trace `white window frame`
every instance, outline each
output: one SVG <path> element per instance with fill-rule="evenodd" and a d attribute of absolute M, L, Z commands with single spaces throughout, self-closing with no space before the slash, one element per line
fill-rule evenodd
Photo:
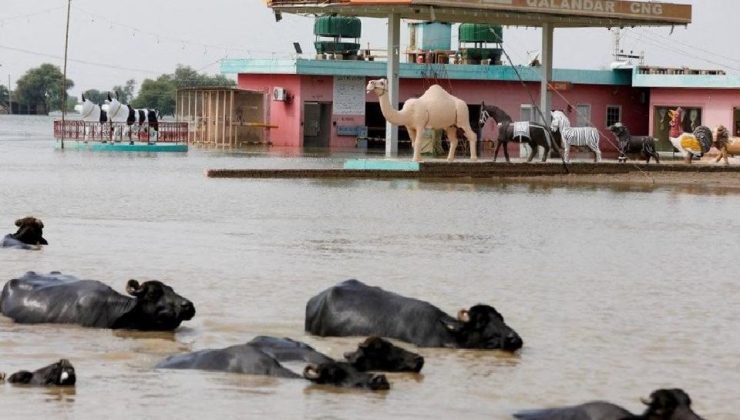
<path fill-rule="evenodd" d="M 520 107 L 520 121 L 525 121 L 536 122 L 537 120 L 535 113 L 535 109 L 533 105 L 529 104 L 521 104 Z M 525 113 L 529 114 L 529 118 L 525 118 Z"/>
<path fill-rule="evenodd" d="M 610 108 L 616 108 L 618 111 L 618 118 L 614 123 L 618 122 L 622 122 L 622 106 L 620 105 L 607 105 L 606 108 L 606 125 L 607 127 L 613 124 L 609 124 L 609 114 Z"/>

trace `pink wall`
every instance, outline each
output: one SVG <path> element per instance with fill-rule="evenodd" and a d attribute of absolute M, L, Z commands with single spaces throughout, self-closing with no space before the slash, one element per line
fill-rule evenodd
<path fill-rule="evenodd" d="M 333 76 L 270 75 L 238 74 L 238 84 L 240 88 L 263 91 L 269 95 L 269 122 L 279 127 L 269 131 L 269 137 L 273 144 L 279 146 L 302 146 L 303 136 L 303 101 L 333 102 Z M 553 108 L 566 110 L 569 102 L 575 108 L 568 114 L 572 123 L 576 122 L 575 104 L 591 104 L 592 123 L 609 137 L 602 138 L 602 152 L 616 152 L 615 140 L 606 129 L 606 109 L 609 104 L 622 106 L 622 121 L 636 135 L 648 133 L 649 121 L 649 107 L 646 100 L 647 96 L 644 90 L 627 86 L 573 85 L 571 90 L 553 93 Z M 520 117 L 520 106 L 531 102 L 528 92 L 519 83 L 513 82 L 466 80 L 441 80 L 440 85 L 454 95 L 464 100 L 471 105 L 479 105 L 481 101 L 501 107 L 517 121 Z M 365 122 L 363 116 L 341 116 L 333 115 L 330 146 L 355 146 L 355 137 L 336 136 L 336 125 L 361 125 Z M 423 94 L 431 81 L 421 79 L 401 79 L 399 101 Z M 271 95 L 273 86 L 285 87 L 294 97 L 292 103 L 273 101 Z M 537 103 L 539 102 L 539 83 L 528 83 L 528 87 Z M 496 134 L 492 123 L 484 129 L 484 138 L 494 138 Z M 513 156 L 518 156 L 518 145 L 512 143 L 509 148 Z M 366 102 L 377 102 L 375 95 L 367 95 Z"/>
<path fill-rule="evenodd" d="M 721 90 L 713 89 L 690 89 L 668 88 L 653 88 L 651 92 L 651 109 L 662 106 L 674 106 L 697 107 L 702 108 L 702 125 L 706 125 L 713 130 L 720 125 L 730 128 L 734 126 L 734 117 L 733 112 L 734 108 L 740 108 L 740 89 Z M 653 127 L 654 117 L 654 112 L 650 112 L 650 127 Z"/>

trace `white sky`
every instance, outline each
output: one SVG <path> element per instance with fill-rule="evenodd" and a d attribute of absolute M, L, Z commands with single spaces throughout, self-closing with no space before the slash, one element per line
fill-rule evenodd
<path fill-rule="evenodd" d="M 218 73 L 218 61 L 223 58 L 271 57 L 286 58 L 294 56 L 292 42 L 300 42 L 307 58 L 313 55 L 313 18 L 287 15 L 278 23 L 261 0 L 117 0 L 72 0 L 69 47 L 68 75 L 75 83 L 72 95 L 91 88 L 106 90 L 131 78 L 137 80 L 137 86 L 145 79 L 172 72 L 179 62 L 210 74 Z M 645 51 L 648 65 L 724 69 L 731 74 L 740 74 L 740 0 L 676 0 L 676 2 L 694 4 L 694 23 L 685 28 L 677 26 L 671 36 L 669 28 L 627 29 L 621 46 L 624 50 Z M 0 84 L 7 84 L 9 74 L 12 82 L 29 69 L 47 61 L 61 66 L 63 62 L 66 0 L 0 0 Z M 612 34 L 605 29 L 556 29 L 554 65 L 559 68 L 606 68 L 612 60 Z M 530 51 L 539 51 L 540 33 L 538 29 L 504 28 L 504 46 L 516 64 L 527 64 Z M 363 19 L 362 46 L 369 44 L 374 48 L 385 48 L 386 20 Z M 405 29 L 402 33 L 402 51 L 408 40 Z M 453 47 L 458 42 L 453 34 Z"/>

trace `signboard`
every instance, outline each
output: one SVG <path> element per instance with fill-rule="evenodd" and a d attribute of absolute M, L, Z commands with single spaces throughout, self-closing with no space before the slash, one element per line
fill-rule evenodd
<path fill-rule="evenodd" d="M 365 84 L 365 77 L 359 76 L 335 76 L 333 82 L 333 115 L 344 115 L 365 116 L 365 101 L 366 97 Z"/>
<path fill-rule="evenodd" d="M 566 91 L 571 90 L 573 86 L 571 82 L 557 81 L 553 81 L 549 83 L 548 88 L 549 91 Z"/>

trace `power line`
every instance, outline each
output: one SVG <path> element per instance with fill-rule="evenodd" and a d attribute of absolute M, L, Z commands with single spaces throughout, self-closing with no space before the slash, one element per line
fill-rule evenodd
<path fill-rule="evenodd" d="M 65 6 L 59 6 L 57 7 L 51 8 L 43 10 L 22 15 L 11 16 L 11 17 L 0 18 L 0 24 L 10 21 L 19 20 L 26 18 L 43 14 L 53 11 L 65 8 Z"/>

